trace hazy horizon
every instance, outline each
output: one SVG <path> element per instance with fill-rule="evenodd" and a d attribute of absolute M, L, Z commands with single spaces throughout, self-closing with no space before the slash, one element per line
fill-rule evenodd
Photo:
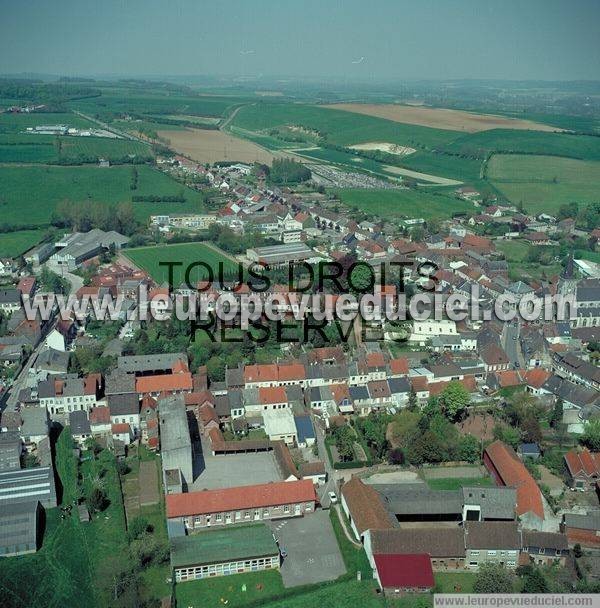
<path fill-rule="evenodd" d="M 236 0 L 223 4 L 178 0 L 168 3 L 151 0 L 91 2 L 87 0 L 58 0 L 52 4 L 35 0 L 6 7 L 0 27 L 0 73 L 16 75 L 26 73 L 72 76 L 174 78 L 207 76 L 258 79 L 288 78 L 292 80 L 331 78 L 356 82 L 383 82 L 405 80 L 501 80 L 557 81 L 600 80 L 600 40 L 596 33 L 600 17 L 600 3 L 589 0 L 564 1 L 554 0 L 509 1 L 471 0 L 410 2 L 382 0 L 369 3 L 350 0 L 339 6 L 308 0 L 304 2 L 243 2 Z"/>

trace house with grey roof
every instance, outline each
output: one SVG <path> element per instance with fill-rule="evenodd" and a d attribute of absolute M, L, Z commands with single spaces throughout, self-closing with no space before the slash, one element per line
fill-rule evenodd
<path fill-rule="evenodd" d="M 461 488 L 462 496 L 462 517 L 463 521 L 494 521 L 503 520 L 510 521 L 515 519 L 516 515 L 517 494 L 515 488 L 503 487 L 475 487 L 465 486 Z"/>
<path fill-rule="evenodd" d="M 110 231 L 106 232 L 99 229 L 93 229 L 86 233 L 75 233 L 67 235 L 54 244 L 58 251 L 51 256 L 50 260 L 59 267 L 64 267 L 70 271 L 74 270 L 86 261 L 108 251 L 112 248 L 119 249 L 130 240 L 129 238 L 115 231 Z"/>
<path fill-rule="evenodd" d="M 17 470 L 21 468 L 20 459 L 23 448 L 22 441 L 18 431 L 8 431 L 0 432 L 0 471 L 13 470 Z"/>
<path fill-rule="evenodd" d="M 192 447 L 184 399 L 182 395 L 177 395 L 159 400 L 158 408 L 162 463 L 164 482 L 167 493 L 174 492 L 181 492 L 193 482 L 193 472 Z M 171 480 L 176 480 L 174 484 Z"/>
<path fill-rule="evenodd" d="M 168 372 L 170 373 L 173 365 L 178 361 L 188 361 L 186 353 L 166 353 L 143 355 L 134 355 L 120 356 L 117 361 L 117 369 L 123 372 L 135 374 L 142 374 Z"/>
<path fill-rule="evenodd" d="M 0 288 L 0 311 L 5 312 L 3 313 L 11 314 L 21 308 L 21 294 L 17 289 L 13 288 Z"/>
<path fill-rule="evenodd" d="M 39 353 L 32 368 L 36 372 L 40 372 L 50 374 L 66 374 L 68 371 L 69 357 L 71 353 L 48 348 Z"/>
<path fill-rule="evenodd" d="M 50 426 L 47 409 L 43 407 L 26 407 L 21 409 L 20 413 L 22 421 L 20 434 L 25 444 L 37 444 L 45 438 L 49 437 L 49 426 Z"/>
<path fill-rule="evenodd" d="M 521 547 L 521 539 L 517 522 L 489 522 L 467 521 L 464 527 L 464 534 L 466 553 L 466 566 L 470 569 L 478 569 L 483 563 L 492 563 L 501 565 L 508 569 L 515 569 L 518 564 L 518 560 Z"/>
<path fill-rule="evenodd" d="M 80 410 L 69 412 L 69 425 L 72 437 L 79 445 L 83 445 L 88 438 L 92 436 L 91 428 L 87 412 Z"/>

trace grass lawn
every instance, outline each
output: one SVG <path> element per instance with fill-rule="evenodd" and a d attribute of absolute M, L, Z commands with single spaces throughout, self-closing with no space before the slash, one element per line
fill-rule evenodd
<path fill-rule="evenodd" d="M 587 250 L 575 250 L 573 253 L 575 259 L 581 259 L 591 261 L 600 264 L 600 252 Z"/>
<path fill-rule="evenodd" d="M 335 508 L 330 508 L 330 518 L 335 535 L 348 573 L 354 577 L 357 571 L 361 571 L 363 578 L 370 578 L 372 570 L 364 549 L 356 547 L 353 543 L 351 543 L 345 534 L 339 519 L 339 516 Z M 349 530 L 350 530 L 349 522 L 345 521 Z"/>
<path fill-rule="evenodd" d="M 209 265 L 213 270 L 213 280 L 218 281 L 219 263 L 223 263 L 225 273 L 234 273 L 237 266 L 227 258 L 202 243 L 184 243 L 178 244 L 135 248 L 123 250 L 124 254 L 132 260 L 136 265 L 145 270 L 160 284 L 167 283 L 169 278 L 168 267 L 159 265 L 160 262 L 181 262 L 182 266 L 174 267 L 174 286 L 178 287 L 185 279 L 185 272 L 189 264 L 197 262 L 203 262 Z M 208 271 L 202 267 L 197 267 L 190 271 L 190 283 L 193 284 L 200 280 L 207 279 Z"/>
<path fill-rule="evenodd" d="M 33 112 L 35 113 L 8 113 L 0 114 L 0 134 L 15 133 L 20 133 L 31 127 L 47 125 L 63 125 L 75 128 L 88 128 L 95 125 L 89 121 L 74 114 L 69 112 L 53 113 Z M 46 137 L 43 135 L 29 134 L 25 133 L 33 142 L 38 137 Z"/>
<path fill-rule="evenodd" d="M 583 204 L 598 201 L 598 184 L 600 180 L 600 161 L 587 161 L 549 156 L 525 155 L 513 154 L 493 155 L 488 164 L 487 176 L 492 185 L 514 204 L 522 203 L 529 213 L 555 213 L 562 204 L 574 201 Z"/>
<path fill-rule="evenodd" d="M 387 218 L 393 217 L 402 218 L 415 218 L 420 217 L 426 220 L 436 218 L 451 218 L 453 213 L 472 213 L 474 209 L 473 205 L 469 202 L 457 199 L 446 192 L 428 189 L 404 190 L 351 189 L 334 189 L 333 191 L 340 199 L 344 203 L 367 213 Z"/>
<path fill-rule="evenodd" d="M 258 572 L 216 577 L 202 580 L 188 581 L 176 584 L 176 597 L 178 606 L 186 608 L 215 608 L 223 606 L 225 600 L 228 608 L 234 608 L 258 601 L 266 601 L 274 596 L 285 592 L 281 576 L 278 570 L 269 570 Z M 245 584 L 246 591 L 241 590 Z"/>
<path fill-rule="evenodd" d="M 108 168 L 93 166 L 66 167 L 58 166 L 0 166 L 0 182 L 2 186 L 0 193 L 0 212 L 3 222 L 16 226 L 26 223 L 31 224 L 47 225 L 58 202 L 67 199 L 75 202 L 88 200 L 103 204 L 114 204 L 133 200 L 131 195 L 176 195 L 183 192 L 186 199 L 184 203 L 159 203 L 141 202 L 133 203 L 136 217 L 145 221 L 150 215 L 159 213 L 200 211 L 203 207 L 203 197 L 201 193 L 186 187 L 160 172 L 146 165 L 137 166 L 138 176 L 138 188 L 134 192 L 130 189 L 132 173 L 132 166 L 115 166 Z"/>
<path fill-rule="evenodd" d="M 468 572 L 438 572 L 434 574 L 436 586 L 436 592 L 441 593 L 473 593 L 473 587 L 476 577 L 476 573 Z"/>
<path fill-rule="evenodd" d="M 488 487 L 494 486 L 493 480 L 489 477 L 481 477 L 479 478 L 457 478 L 427 479 L 426 481 L 429 487 L 434 490 L 454 490 L 459 489 L 465 486 Z"/>
<path fill-rule="evenodd" d="M 523 240 L 497 240 L 496 245 L 497 249 L 504 253 L 509 266 L 509 277 L 513 280 L 519 280 L 526 276 L 539 277 L 541 272 L 542 277 L 551 276 L 560 272 L 562 268 L 558 262 L 547 265 L 540 266 L 540 262 L 531 262 L 527 261 L 527 256 L 529 252 L 533 247 Z"/>
<path fill-rule="evenodd" d="M 43 239 L 46 231 L 42 229 L 38 230 L 25 230 L 13 232 L 0 233 L 0 257 L 15 257 L 21 255 L 34 246 Z"/>

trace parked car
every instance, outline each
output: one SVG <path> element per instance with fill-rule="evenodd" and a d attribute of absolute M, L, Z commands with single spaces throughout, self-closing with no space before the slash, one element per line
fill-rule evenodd
<path fill-rule="evenodd" d="M 337 495 L 333 491 L 329 491 L 331 492 L 328 492 L 328 496 L 332 504 L 336 504 L 338 501 Z"/>

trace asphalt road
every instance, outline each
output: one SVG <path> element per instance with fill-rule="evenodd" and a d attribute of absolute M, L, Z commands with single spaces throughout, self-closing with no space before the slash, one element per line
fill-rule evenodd
<path fill-rule="evenodd" d="M 523 366 L 523 360 L 521 352 L 519 339 L 520 333 L 520 324 L 510 323 L 506 323 L 503 332 L 503 345 L 509 359 L 512 367 Z"/>

